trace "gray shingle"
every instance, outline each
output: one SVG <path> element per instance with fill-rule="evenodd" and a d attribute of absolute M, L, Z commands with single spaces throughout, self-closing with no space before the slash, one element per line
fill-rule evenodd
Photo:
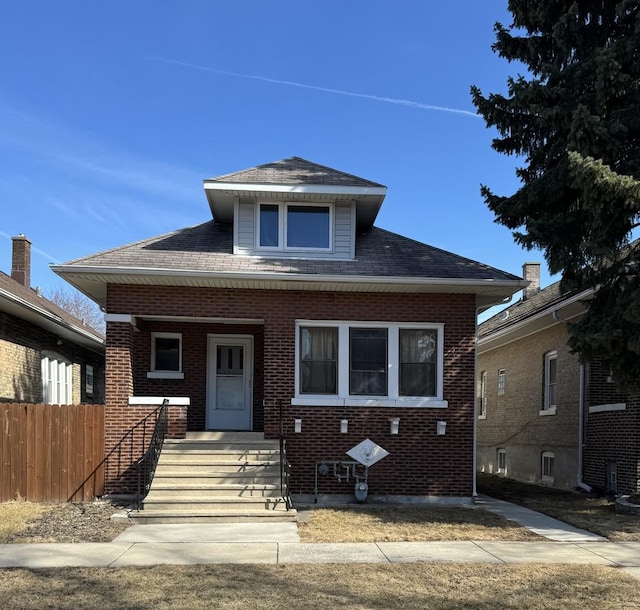
<path fill-rule="evenodd" d="M 44 310 L 68 324 L 83 330 L 92 335 L 98 340 L 103 340 L 104 336 L 94 329 L 86 325 L 79 319 L 74 316 L 51 301 L 40 295 L 30 288 L 24 286 L 0 270 L 0 288 L 25 302 L 29 305 L 35 308 Z"/>
<path fill-rule="evenodd" d="M 267 184 L 304 184 L 361 187 L 385 187 L 377 183 L 321 165 L 308 161 L 299 157 L 292 157 L 261 165 L 248 169 L 212 178 L 207 181 L 226 183 Z"/>
<path fill-rule="evenodd" d="M 560 291 L 560 282 L 556 282 L 538 292 L 525 300 L 521 300 L 511 305 L 507 308 L 501 311 L 478 326 L 478 337 L 482 337 L 487 336 L 494 332 L 511 326 L 547 308 L 556 303 L 564 300 L 576 292 L 562 294 Z"/>
<path fill-rule="evenodd" d="M 210 221 L 201 224 L 69 262 L 68 265 L 107 267 L 132 267 L 137 268 L 256 273 L 265 272 L 317 275 L 384 277 L 420 277 L 425 278 L 516 280 L 520 278 L 486 265 L 416 241 L 376 227 L 357 236 L 355 260 L 326 260 L 247 256 L 239 256 L 232 253 L 232 226 Z"/>

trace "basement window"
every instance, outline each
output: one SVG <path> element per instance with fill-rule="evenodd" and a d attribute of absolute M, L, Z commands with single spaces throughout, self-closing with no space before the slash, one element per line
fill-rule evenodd
<path fill-rule="evenodd" d="M 555 457 L 554 453 L 545 450 L 542 454 L 541 474 L 542 474 L 541 478 L 543 483 L 554 484 L 554 477 Z"/>

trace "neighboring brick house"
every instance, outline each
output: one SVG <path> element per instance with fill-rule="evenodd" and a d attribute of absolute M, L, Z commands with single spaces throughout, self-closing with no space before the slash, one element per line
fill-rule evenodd
<path fill-rule="evenodd" d="M 0 401 L 58 404 L 104 403 L 104 336 L 30 288 L 30 260 L 31 242 L 22 235 L 13 238 L 11 277 L 0 271 Z"/>
<path fill-rule="evenodd" d="M 593 294 L 591 290 L 562 294 L 558 282 L 540 291 L 538 263 L 526 263 L 522 273 L 530 283 L 521 300 L 479 325 L 477 379 L 478 408 L 477 465 L 480 472 L 497 473 L 519 480 L 571 490 L 583 485 L 614 493 L 638 493 L 640 474 L 640 397 L 619 394 L 608 367 L 598 360 L 583 364 L 568 348 L 567 322 L 574 321 L 585 312 L 583 303 Z"/>
<path fill-rule="evenodd" d="M 292 465 L 291 491 L 302 496 L 314 493 L 316 464 L 324 460 L 347 460 L 345 452 L 369 438 L 390 453 L 369 470 L 369 494 L 381 496 L 470 498 L 474 492 L 474 377 L 476 312 L 512 294 L 524 285 L 521 278 L 372 226 L 387 191 L 382 185 L 295 157 L 204 181 L 204 188 L 214 220 L 53 267 L 57 273 L 101 304 L 107 311 L 107 390 L 106 435 L 108 448 L 165 397 L 176 407 L 187 404 L 187 430 L 242 430 L 263 432 L 266 438 L 286 437 L 288 458 Z M 349 494 L 352 487 L 335 480 L 322 491 Z M 124 476 L 112 483 L 111 491 L 122 491 L 131 482 Z"/>

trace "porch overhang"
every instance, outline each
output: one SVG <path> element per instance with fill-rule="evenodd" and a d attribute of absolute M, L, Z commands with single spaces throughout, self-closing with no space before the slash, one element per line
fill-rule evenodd
<path fill-rule="evenodd" d="M 77 265 L 53 265 L 52 270 L 90 298 L 104 307 L 106 302 L 107 285 L 176 286 L 206 288 L 313 291 L 334 292 L 468 294 L 476 295 L 476 306 L 481 310 L 507 299 L 527 285 L 525 280 L 466 279 L 457 278 L 330 275 L 269 272 L 264 273 L 205 271 L 174 269 L 81 266 Z"/>

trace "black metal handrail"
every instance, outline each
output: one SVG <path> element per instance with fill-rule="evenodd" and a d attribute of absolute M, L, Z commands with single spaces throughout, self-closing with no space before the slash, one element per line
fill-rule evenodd
<path fill-rule="evenodd" d="M 142 457 L 136 462 L 137 478 L 137 484 L 136 507 L 138 511 L 142 509 L 142 501 L 149 491 L 151 485 L 163 444 L 167 434 L 168 424 L 168 401 L 166 398 L 160 407 L 155 411 L 157 417 L 154 429 L 148 449 Z"/>
<path fill-rule="evenodd" d="M 282 400 L 279 400 L 279 408 L 280 430 L 279 442 L 280 458 L 280 491 L 287 510 L 290 510 L 293 506 L 290 494 L 290 480 L 291 466 L 286 455 L 286 441 L 284 435 L 283 408 L 283 404 Z"/>

